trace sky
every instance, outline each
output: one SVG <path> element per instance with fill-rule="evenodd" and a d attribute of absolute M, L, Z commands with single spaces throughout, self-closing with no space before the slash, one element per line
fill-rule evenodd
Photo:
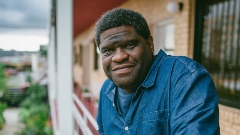
<path fill-rule="evenodd" d="M 50 9 L 51 0 L 0 0 L 0 48 L 6 50 L 29 51 L 38 51 L 39 49 L 39 45 L 47 45 L 48 43 L 48 38 L 50 19 L 50 13 L 51 7 Z"/>

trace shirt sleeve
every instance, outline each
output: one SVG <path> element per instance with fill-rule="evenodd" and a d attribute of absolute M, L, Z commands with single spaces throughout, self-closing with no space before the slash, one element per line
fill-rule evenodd
<path fill-rule="evenodd" d="M 98 111 L 97 118 L 96 117 L 98 126 L 98 131 L 100 135 L 105 135 L 103 125 L 104 124 L 102 118 L 103 107 L 101 106 L 103 106 L 102 103 L 106 89 L 108 86 L 110 81 L 107 79 L 103 84 L 103 85 L 100 92 L 98 107 Z"/>
<path fill-rule="evenodd" d="M 170 120 L 170 131 L 172 135 L 184 134 L 187 135 L 193 134 L 196 135 L 216 135 L 220 134 L 219 123 L 219 116 L 218 99 L 215 86 L 209 74 L 206 70 L 202 70 L 198 71 L 197 70 L 190 73 L 181 76 L 176 82 L 173 88 L 172 96 L 170 102 L 171 111 Z"/>
<path fill-rule="evenodd" d="M 100 96 L 98 108 L 97 120 L 98 126 L 98 131 L 100 135 L 104 135 L 103 127 L 102 118 L 102 112 L 101 107 L 102 109 L 101 104 L 101 96 Z"/>

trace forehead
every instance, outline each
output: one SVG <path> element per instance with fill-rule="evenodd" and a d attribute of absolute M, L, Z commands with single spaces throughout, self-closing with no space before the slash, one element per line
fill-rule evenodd
<path fill-rule="evenodd" d="M 100 34 L 100 45 L 104 40 L 114 38 L 116 36 L 120 36 L 124 34 L 127 35 L 136 34 L 133 28 L 134 27 L 128 26 L 119 26 L 121 27 L 112 28 L 107 30 Z"/>

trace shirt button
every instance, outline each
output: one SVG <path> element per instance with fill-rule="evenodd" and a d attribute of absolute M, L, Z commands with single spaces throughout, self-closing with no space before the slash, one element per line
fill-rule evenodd
<path fill-rule="evenodd" d="M 114 102 L 112 105 L 115 106 Z"/>
<path fill-rule="evenodd" d="M 128 130 L 129 129 L 127 125 L 125 128 L 125 130 Z"/>

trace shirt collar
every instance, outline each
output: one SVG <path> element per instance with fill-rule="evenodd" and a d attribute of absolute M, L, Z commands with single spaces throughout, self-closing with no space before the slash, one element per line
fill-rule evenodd
<path fill-rule="evenodd" d="M 116 92 L 116 86 L 111 80 L 107 88 L 105 93 L 112 102 L 114 102 L 114 96 Z"/>
<path fill-rule="evenodd" d="M 143 87 L 148 88 L 152 86 L 153 85 L 154 85 L 157 74 L 160 67 L 161 66 L 158 66 L 162 59 L 166 56 L 167 56 L 165 52 L 161 50 L 159 52 L 155 57 L 152 65 L 150 69 L 148 74 L 142 84 Z"/>

